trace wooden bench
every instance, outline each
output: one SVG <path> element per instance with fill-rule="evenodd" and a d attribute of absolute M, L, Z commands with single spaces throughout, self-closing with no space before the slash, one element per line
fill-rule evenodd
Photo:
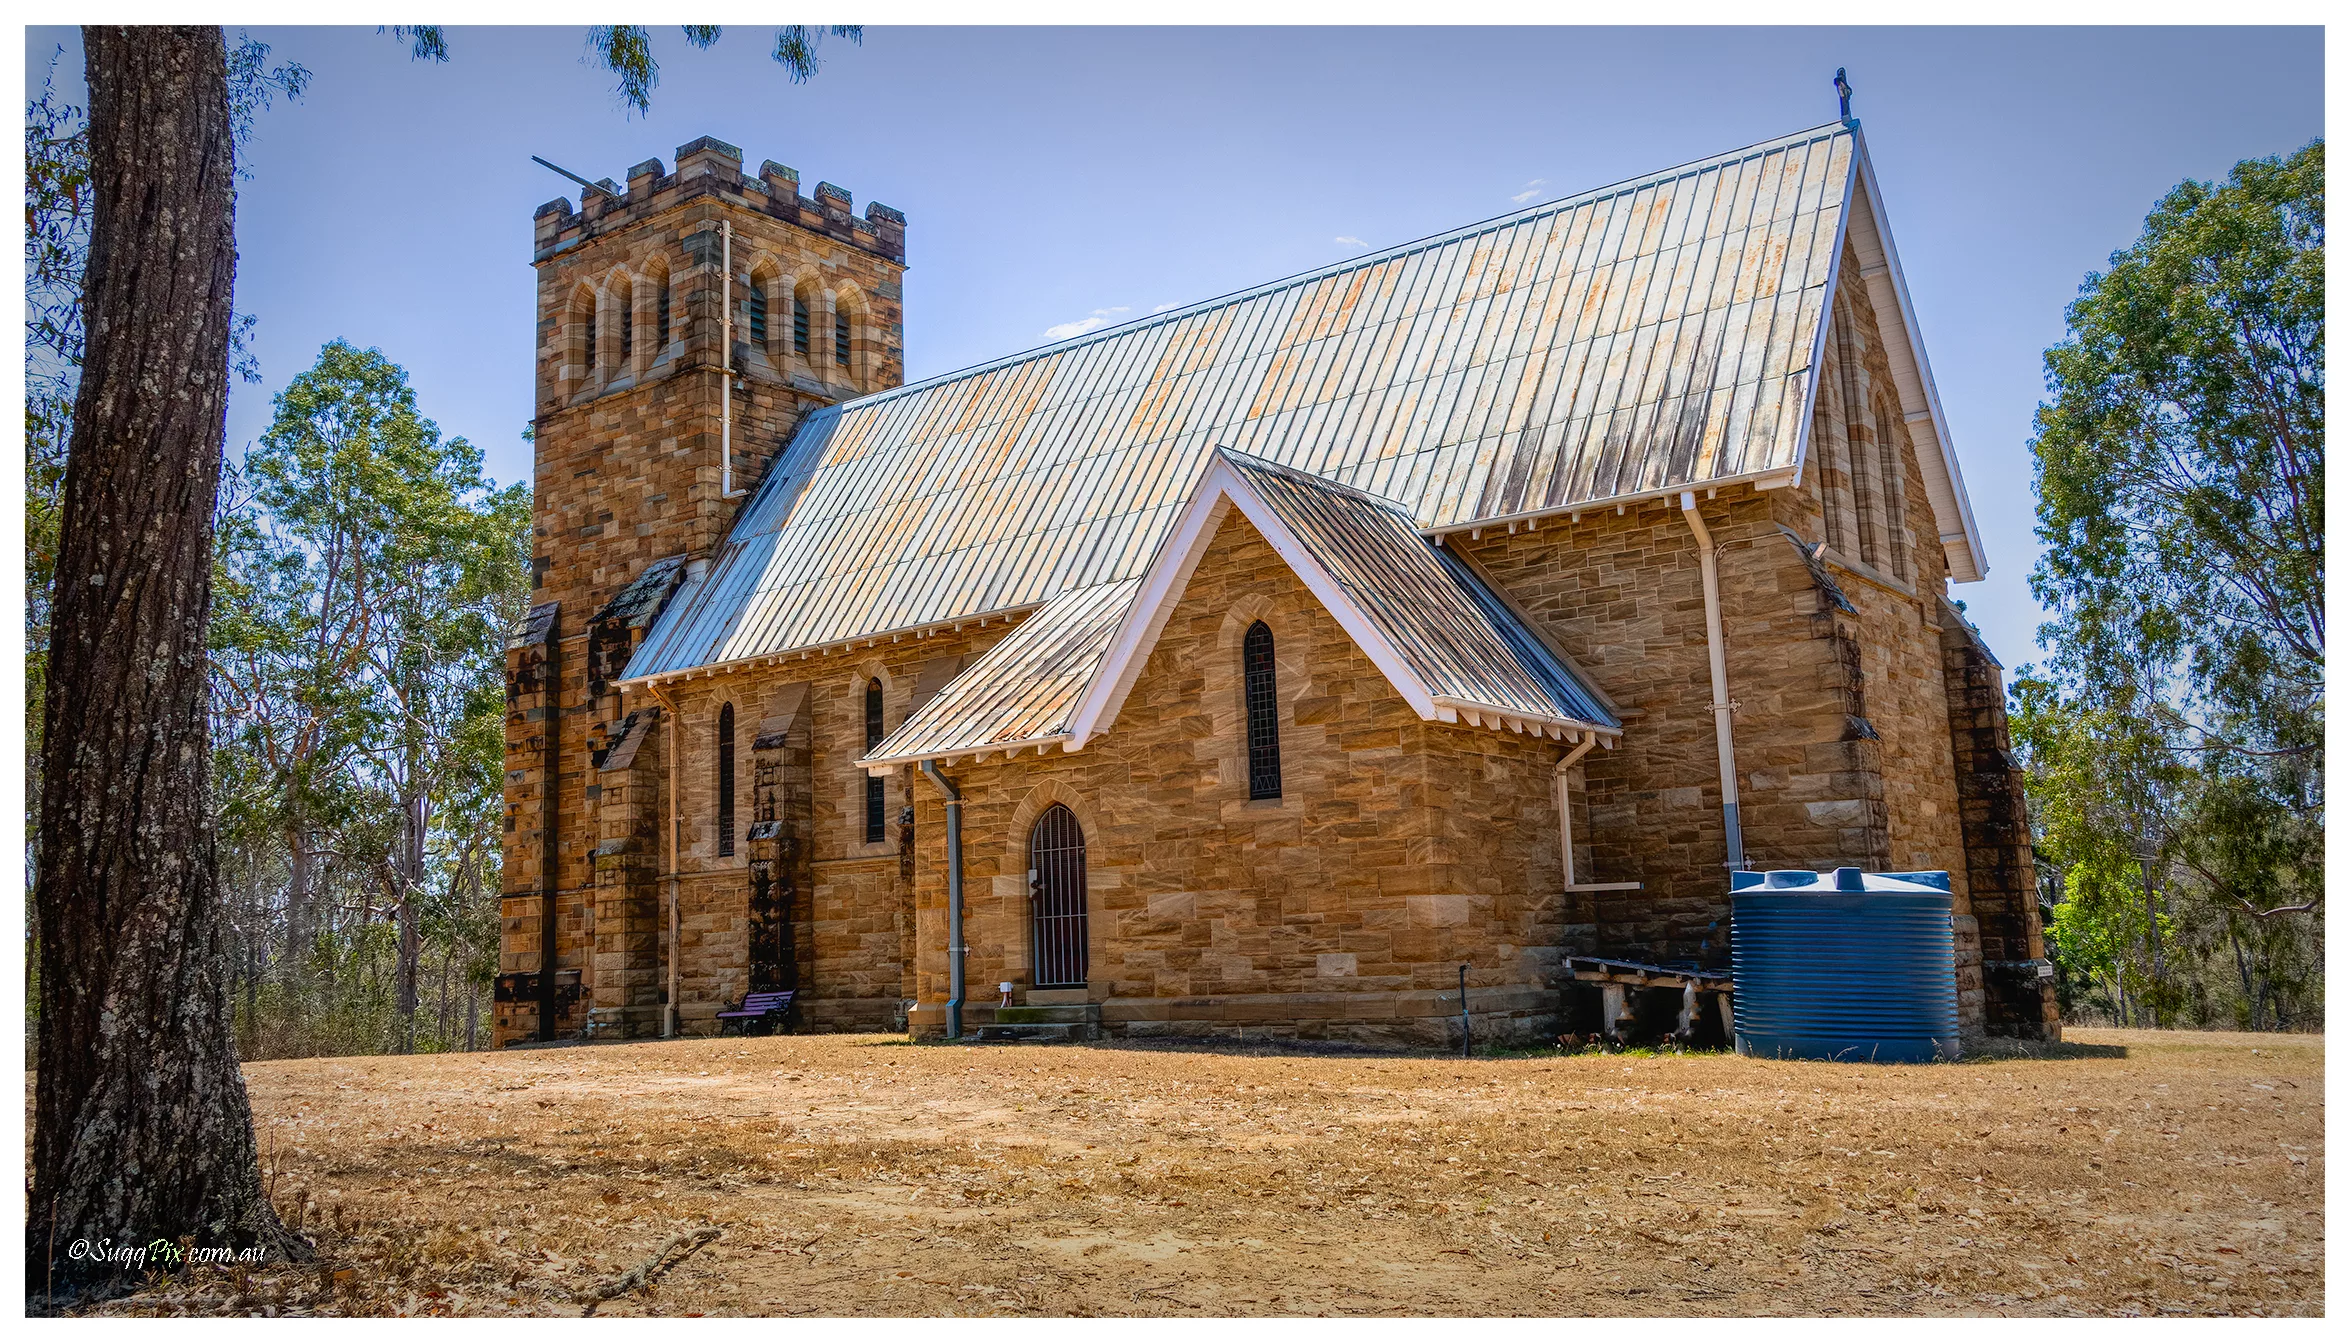
<path fill-rule="evenodd" d="M 761 1033 L 770 1033 L 787 1023 L 795 995 L 794 991 L 748 992 L 738 1008 L 717 1013 L 722 1035 L 732 1028 L 748 1035 L 755 1024 L 762 1027 Z"/>
<path fill-rule="evenodd" d="M 1602 995 L 1602 1034 L 1612 1041 L 1622 1042 L 1624 1025 L 1630 1020 L 1628 990 L 1643 988 L 1681 989 L 1682 1002 L 1672 1037 L 1683 1042 L 1694 1036 L 1701 993 L 1712 994 L 1725 1038 L 1735 1040 L 1733 1007 L 1734 987 L 1730 973 L 1688 965 L 1669 966 L 1594 957 L 1568 956 L 1563 966 L 1574 980 L 1598 984 Z"/>

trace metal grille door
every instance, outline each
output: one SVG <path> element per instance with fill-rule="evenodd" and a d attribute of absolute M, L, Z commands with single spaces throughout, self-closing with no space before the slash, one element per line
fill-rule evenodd
<path fill-rule="evenodd" d="M 1032 833 L 1030 879 L 1032 899 L 1033 986 L 1041 988 L 1083 987 L 1088 973 L 1085 840 L 1077 819 L 1065 805 L 1055 804 L 1039 818 Z"/>

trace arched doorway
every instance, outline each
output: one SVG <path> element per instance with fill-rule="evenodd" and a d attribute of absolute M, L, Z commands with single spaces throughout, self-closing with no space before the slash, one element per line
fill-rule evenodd
<path fill-rule="evenodd" d="M 1066 805 L 1055 803 L 1039 817 L 1032 832 L 1030 847 L 1030 888 L 1032 900 L 1032 988 L 1084 987 L 1088 974 L 1085 840 L 1078 820 Z"/>

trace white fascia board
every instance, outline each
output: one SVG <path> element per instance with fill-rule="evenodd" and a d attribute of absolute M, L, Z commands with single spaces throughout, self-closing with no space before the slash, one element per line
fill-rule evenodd
<path fill-rule="evenodd" d="M 1396 648 L 1276 514 L 1272 508 L 1234 476 L 1235 487 L 1230 497 L 1320 602 L 1424 722 L 1437 720 L 1438 708 L 1431 689 L 1423 683 Z"/>
<path fill-rule="evenodd" d="M 1229 510 L 1239 509 L 1423 721 L 1438 721 L 1441 712 L 1429 688 L 1413 673 L 1401 655 L 1273 511 L 1220 455 L 1212 454 L 1190 503 L 1162 548 L 1135 603 L 1122 622 L 1102 665 L 1070 718 L 1068 752 L 1080 750 L 1091 737 L 1112 724 L 1206 549 Z"/>
<path fill-rule="evenodd" d="M 1859 130 L 1855 128 L 1857 175 L 1866 192 L 1876 238 L 1883 256 L 1888 281 L 1913 359 L 1948 484 L 1956 508 L 1971 572 L 1953 563 L 1953 580 L 1961 582 L 1981 581 L 1990 569 L 1929 363 L 1922 336 L 1889 227 L 1879 188 Z M 1949 534 L 1946 521 L 1937 519 L 1939 531 Z"/>
<path fill-rule="evenodd" d="M 1121 621 L 1101 665 L 1085 689 L 1069 719 L 1067 751 L 1079 751 L 1098 730 L 1114 722 L 1117 713 L 1216 530 L 1230 506 L 1225 490 L 1217 485 L 1218 476 L 1237 482 L 1231 470 L 1211 453 L 1210 462 L 1177 524 L 1162 546 L 1135 601 Z"/>

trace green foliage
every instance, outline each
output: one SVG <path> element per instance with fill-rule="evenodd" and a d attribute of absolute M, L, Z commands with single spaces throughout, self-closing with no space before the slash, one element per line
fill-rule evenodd
<path fill-rule="evenodd" d="M 410 934 L 392 943 L 393 978 L 418 975 L 434 955 L 476 994 L 493 971 L 503 756 L 503 642 L 527 600 L 528 487 L 495 488 L 481 476 L 482 453 L 421 415 L 404 372 L 378 352 L 335 341 L 274 400 L 274 419 L 224 495 L 213 626 L 217 773 L 225 870 L 249 874 L 244 921 L 270 952 L 247 1004 L 249 1038 L 258 1049 L 294 1049 L 302 1031 L 361 1001 L 346 958 L 380 946 L 369 931 L 388 919 Z M 386 1019 L 403 1046 L 412 1002 L 396 992 Z"/>
<path fill-rule="evenodd" d="M 659 84 L 659 68 L 649 29 L 640 25 L 592 25 L 585 34 L 588 54 L 595 64 L 617 76 L 616 92 L 624 106 L 640 114 L 649 111 L 651 92 Z M 821 69 L 819 50 L 826 35 L 862 45 L 863 25 L 781 25 L 777 30 L 771 58 L 784 67 L 793 83 L 805 83 Z M 440 26 L 401 26 L 388 29 L 394 39 L 410 43 L 414 59 L 444 61 L 450 56 L 444 33 Z M 688 45 L 703 50 L 715 44 L 723 32 L 721 26 L 687 24 L 681 28 Z"/>
<path fill-rule="evenodd" d="M 586 40 L 590 56 L 620 79 L 616 91 L 626 106 L 641 114 L 649 109 L 651 91 L 660 80 L 648 28 L 632 25 L 590 26 Z M 833 25 L 828 28 L 805 25 L 779 26 L 771 59 L 784 66 L 793 83 L 805 83 L 821 68 L 818 50 L 826 33 L 862 45 L 862 25 Z M 683 32 L 689 45 L 703 50 L 716 43 L 722 31 L 719 25 L 684 25 Z"/>
<path fill-rule="evenodd" d="M 2052 628 L 2060 670 L 2087 694 L 2175 696 L 2178 708 L 2234 713 L 2253 743 L 2314 744 L 2323 667 L 2323 147 L 2315 143 L 2289 158 L 2240 163 L 2225 186 L 2184 182 L 2149 215 L 2143 237 L 2088 282 L 2068 313 L 2071 337 L 2046 355 L 2051 398 L 2037 413 L 2038 534 L 2049 548 L 2032 576 L 2035 593 L 2059 615 Z M 2180 726 L 2212 726 L 2187 715 Z"/>
<path fill-rule="evenodd" d="M 2318 1015 L 2323 833 L 2323 146 L 2315 142 L 2290 157 L 2241 162 L 2223 184 L 2184 182 L 2155 206 L 2138 241 L 2090 278 L 2068 311 L 2069 337 L 2046 355 L 2050 396 L 2037 415 L 2038 534 L 2047 547 L 2031 582 L 2055 617 L 2040 633 L 2053 655 L 2044 669 L 2023 668 L 2014 686 L 2013 725 L 2033 803 L 2036 849 L 2057 890 L 2048 921 L 2050 942 L 2076 997 L 2100 998 L 2114 1014 L 2174 1012 L 2254 1027 Z"/>

